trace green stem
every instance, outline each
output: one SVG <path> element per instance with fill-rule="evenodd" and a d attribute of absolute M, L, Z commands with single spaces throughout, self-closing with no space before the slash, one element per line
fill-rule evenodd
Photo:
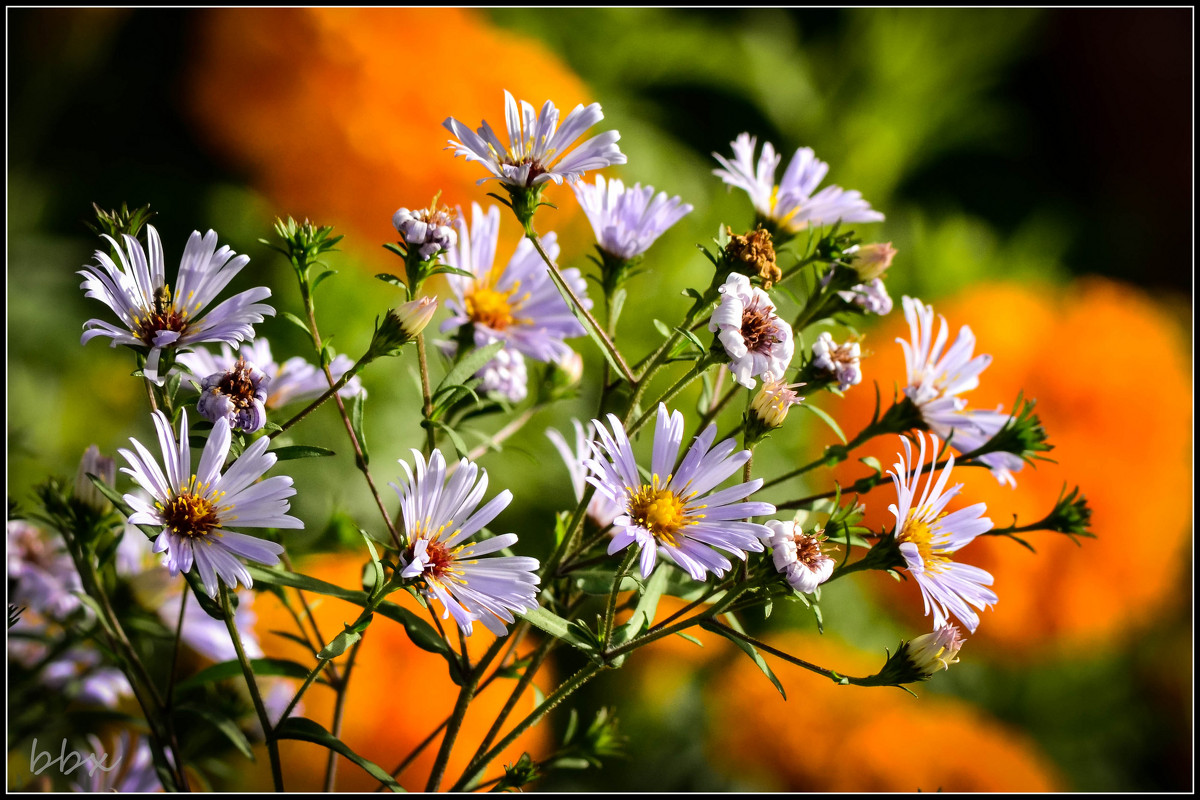
<path fill-rule="evenodd" d="M 700 358 L 690 370 L 653 403 L 650 407 L 632 426 L 627 428 L 626 433 L 631 437 L 653 417 L 657 414 L 658 405 L 667 403 L 703 373 L 713 363 L 707 355 Z M 631 407 L 631 411 L 636 406 L 635 402 Z"/>
<path fill-rule="evenodd" d="M 330 388 L 319 397 L 283 424 L 279 429 L 270 433 L 269 438 L 274 438 L 280 435 L 302 420 L 339 392 L 366 364 L 366 356 L 363 356 L 338 379 L 331 384 Z"/>
<path fill-rule="evenodd" d="M 227 587 L 222 584 L 220 588 L 220 602 L 224 614 L 226 626 L 235 649 L 237 659 L 240 665 L 266 740 L 275 792 L 284 792 L 284 787 L 278 745 L 273 735 L 273 727 L 268 716 L 255 679 L 252 666 L 246 656 L 241 637 L 236 625 Z"/>
<path fill-rule="evenodd" d="M 563 277 L 558 268 L 546 254 L 536 233 L 529 230 L 527 236 L 549 269 L 559 289 L 568 296 L 569 300 L 578 312 L 585 318 L 608 355 L 617 366 L 623 377 L 629 384 L 636 384 L 636 379 L 623 357 L 604 329 L 586 307 Z"/>
<path fill-rule="evenodd" d="M 871 686 L 879 684 L 872 683 L 870 678 L 859 678 L 844 676 L 834 671 L 826 669 L 786 653 L 759 640 L 714 619 L 706 622 L 706 627 L 718 628 L 727 636 L 739 639 L 751 645 L 755 648 L 830 679 L 836 683 L 847 683 L 863 686 Z"/>
<path fill-rule="evenodd" d="M 556 643 L 554 638 L 548 637 L 542 643 L 531 659 L 530 663 L 523 672 L 501 711 L 483 739 L 472 757 L 471 762 L 477 761 L 492 743 L 521 696 L 532 681 L 537 671 Z"/>
<path fill-rule="evenodd" d="M 608 596 L 602 628 L 603 632 L 603 649 L 607 650 L 610 646 L 617 601 L 622 581 L 631 568 L 639 553 L 637 549 L 630 547 L 627 553 L 615 575 L 614 582 Z"/>
<path fill-rule="evenodd" d="M 466 671 L 455 707 L 449 721 L 426 787 L 425 792 L 436 792 L 440 785 L 448 760 L 471 700 L 473 697 L 483 671 L 503 646 L 504 638 L 500 637 L 494 642 L 475 667 Z"/>
<path fill-rule="evenodd" d="M 422 390 L 422 404 L 423 424 L 426 434 L 426 457 L 429 457 L 436 446 L 436 435 L 431 420 L 433 409 L 426 349 L 424 336 L 422 332 L 417 337 L 418 359 Z"/>
<path fill-rule="evenodd" d="M 345 668 L 337 682 L 336 696 L 332 726 L 330 732 L 335 739 L 340 738 L 346 697 L 349 683 L 357 654 L 363 642 L 362 637 L 351 647 Z M 336 780 L 338 754 L 330 749 L 327 759 L 326 773 L 323 791 L 328 793 L 333 792 Z"/>
<path fill-rule="evenodd" d="M 482 444 L 470 451 L 467 455 L 467 459 L 473 462 L 522 429 L 538 411 L 542 410 L 543 405 L 534 405 L 527 409 L 515 419 L 492 436 L 489 442 Z"/>

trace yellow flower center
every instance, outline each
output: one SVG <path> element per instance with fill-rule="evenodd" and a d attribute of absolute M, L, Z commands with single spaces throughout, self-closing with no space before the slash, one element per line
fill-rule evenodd
<path fill-rule="evenodd" d="M 910 516 L 902 528 L 897 538 L 902 543 L 911 543 L 915 545 L 926 569 L 932 571 L 940 571 L 950 562 L 950 558 L 944 554 L 939 545 L 943 545 L 946 537 L 937 535 L 942 531 L 936 520 L 931 524 L 922 520 L 916 519 Z M 944 512 L 938 519 L 945 516 Z"/>
<path fill-rule="evenodd" d="M 206 497 L 188 492 L 171 498 L 161 510 L 164 525 L 178 535 L 183 535 L 193 539 L 207 536 L 213 529 L 222 526 L 216 506 Z"/>
<path fill-rule="evenodd" d="M 465 299 L 465 309 L 472 321 L 498 331 L 503 331 L 514 323 L 513 313 L 514 307 L 510 300 L 511 296 L 516 292 L 517 286 L 507 292 L 501 292 L 490 287 L 478 286 Z"/>
<path fill-rule="evenodd" d="M 665 544 L 676 547 L 680 544 L 680 530 L 701 520 L 705 515 L 690 513 L 686 507 L 687 499 L 666 488 L 660 488 L 658 476 L 654 475 L 651 484 L 645 484 L 631 494 L 628 504 L 628 513 L 635 524 L 646 529 L 657 539 Z"/>

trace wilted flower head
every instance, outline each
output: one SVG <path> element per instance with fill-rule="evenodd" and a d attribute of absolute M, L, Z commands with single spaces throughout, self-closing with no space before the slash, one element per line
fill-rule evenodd
<path fill-rule="evenodd" d="M 274 361 L 269 341 L 260 335 L 252 342 L 243 344 L 236 355 L 228 345 L 222 345 L 220 355 L 215 355 L 206 348 L 197 348 L 194 352 L 183 354 L 177 360 L 188 372 L 185 378 L 201 383 L 206 376 L 233 369 L 239 358 L 254 365 L 269 379 L 266 399 L 262 402 L 266 409 L 279 409 L 289 403 L 315 399 L 329 389 L 329 385 L 324 372 L 297 355 L 280 364 Z M 338 354 L 329 365 L 334 381 L 338 380 L 354 363 L 348 356 Z M 338 393 L 341 397 L 351 397 L 364 391 L 358 378 L 353 376 Z"/>
<path fill-rule="evenodd" d="M 781 521 L 771 520 L 766 523 L 769 533 L 765 540 L 772 550 L 772 559 L 777 572 L 784 574 L 788 582 L 797 592 L 810 593 L 831 576 L 835 565 L 834 559 L 823 552 L 822 547 L 824 536 L 817 534 L 805 534 L 794 521 Z"/>
<path fill-rule="evenodd" d="M 842 392 L 862 381 L 860 361 L 860 344 L 856 341 L 850 341 L 839 346 L 828 332 L 822 332 L 813 346 L 813 363 L 815 367 L 832 375 L 839 382 L 839 388 Z"/>
<path fill-rule="evenodd" d="M 761 289 L 752 286 L 745 275 L 733 272 L 720 288 L 721 300 L 719 307 L 713 312 L 708 328 L 716 333 L 730 361 L 730 369 L 738 383 L 752 390 L 756 385 L 754 377 L 768 373 L 782 376 L 792 360 L 794 344 L 790 325 L 775 314 L 775 306 L 768 295 Z"/>
<path fill-rule="evenodd" d="M 203 310 L 250 260 L 247 256 L 236 256 L 227 246 L 217 249 L 217 234 L 210 230 L 203 237 L 194 230 L 184 250 L 174 291 L 166 282 L 163 249 L 155 227 L 147 225 L 149 256 L 139 241 L 126 234 L 122 244 L 106 236 L 120 262 L 119 268 L 109 255 L 99 250 L 94 253 L 97 264 L 83 267 L 85 296 L 103 301 L 119 316 L 124 328 L 94 318 L 85 323 L 82 344 L 98 336 L 110 337 L 113 346 L 123 344 L 148 351 L 144 374 L 151 380 L 161 383 L 158 367 L 162 349 L 169 347 L 179 349 L 203 342 L 235 343 L 253 337 L 252 325 L 275 313 L 272 307 L 258 302 L 271 296 L 270 289 L 260 287 L 241 292 L 203 315 Z"/>
<path fill-rule="evenodd" d="M 994 526 L 984 515 L 987 507 L 982 502 L 953 512 L 945 512 L 946 505 L 962 489 L 962 484 L 946 488 L 955 461 L 951 454 L 940 474 L 931 467 L 923 488 L 919 487 L 926 460 L 926 436 L 918 430 L 919 456 L 913 461 L 911 444 L 907 438 L 901 437 L 904 453 L 890 471 L 897 493 L 897 503 L 888 507 L 896 520 L 894 538 L 907 567 L 916 579 L 925 600 L 926 613 L 933 612 L 935 628 L 946 624 L 951 613 L 973 633 L 979 622 L 979 616 L 970 606 L 983 610 L 997 601 L 997 596 L 989 587 L 993 582 L 992 576 L 980 568 L 951 561 L 951 555 Z M 931 461 L 936 462 L 939 442 L 936 436 L 931 436 Z"/>
<path fill-rule="evenodd" d="M 1010 419 L 1000 406 L 997 410 L 967 410 L 967 400 L 958 395 L 978 387 L 980 374 L 991 362 L 991 355 L 973 356 L 975 337 L 970 328 L 964 324 L 953 344 L 943 352 L 950 333 L 945 319 L 939 317 L 940 325 L 935 340 L 932 307 L 913 298 L 903 297 L 902 303 L 911 334 L 911 342 L 897 339 L 904 350 L 907 369 L 905 393 L 921 411 L 922 418 L 932 432 L 950 440 L 955 448 L 964 453 L 978 448 L 998 432 Z M 1013 472 L 1021 470 L 1025 462 L 1016 454 L 996 451 L 980 457 L 1000 482 L 1015 487 Z"/>
<path fill-rule="evenodd" d="M 751 454 L 746 449 L 735 453 L 736 443 L 731 437 L 713 447 L 717 426 L 711 425 L 695 439 L 681 461 L 677 461 L 685 424 L 681 412 L 671 413 L 659 404 L 649 481 L 641 478 L 626 431 L 616 415 L 607 415 L 611 430 L 597 420 L 593 422 L 600 441 L 593 445 L 594 457 L 586 462 L 591 474 L 587 480 L 624 512 L 614 519 L 614 533 L 607 552 L 611 555 L 635 543 L 640 549 L 640 570 L 643 578 L 649 577 L 660 555 L 679 566 L 696 580 L 703 580 L 709 571 L 721 578 L 732 565 L 715 547 L 744 560 L 748 551 L 760 553 L 769 530 L 765 525 L 744 521 L 749 518 L 775 512 L 773 504 L 745 500 L 764 482 L 759 478 L 715 492 L 708 493 L 739 470 Z"/>
<path fill-rule="evenodd" d="M 211 374 L 203 379 L 197 409 L 204 418 L 213 422 L 220 420 L 227 422 L 233 429 L 253 434 L 266 424 L 266 411 L 265 404 L 271 379 L 253 363 L 240 356 L 230 369 Z"/>
<path fill-rule="evenodd" d="M 584 330 L 555 286 L 544 263 L 529 240 L 522 239 L 508 263 L 503 268 L 495 263 L 500 219 L 499 208 L 493 205 L 485 215 L 479 204 L 473 204 L 471 229 L 460 217 L 458 221 L 459 242 L 444 257 L 445 264 L 473 273 L 473 278 L 450 274 L 445 277 L 456 297 L 447 303 L 454 316 L 442 323 L 441 330 L 447 332 L 469 323 L 474 326 L 475 345 L 479 347 L 501 339 L 525 356 L 544 362 L 557 361 L 572 352 L 563 339 L 583 335 Z M 562 277 L 589 309 L 592 303 L 586 296 L 586 283 L 577 268 L 562 269 Z M 542 237 L 543 248 L 552 260 L 557 258 L 559 250 L 555 235 L 551 233 Z"/>
<path fill-rule="evenodd" d="M 505 90 L 507 132 L 509 144 L 503 143 L 485 120 L 476 133 L 450 116 L 443 124 L 456 138 L 449 140 L 447 149 L 453 149 L 455 154 L 483 164 L 492 175 L 477 182 L 495 179 L 514 187 L 534 187 L 549 181 L 575 183 L 587 171 L 627 162 L 616 143 L 620 137 L 617 131 L 606 131 L 571 149 L 584 132 L 604 118 L 599 103 L 575 106 L 559 128 L 559 112 L 551 101 L 546 101 L 539 114 L 529 102 L 518 102 Z"/>
<path fill-rule="evenodd" d="M 437 208 L 436 198 L 429 208 L 411 211 L 407 208 L 398 208 L 393 217 L 393 225 L 409 245 L 417 248 L 420 260 L 429 260 L 442 251 L 448 250 L 456 243 L 457 234 L 453 226 L 456 214 L 447 207 Z"/>
<path fill-rule="evenodd" d="M 250 445 L 222 475 L 221 471 L 230 447 L 231 431 L 227 423 L 215 422 L 194 474 L 191 470 L 187 415 L 183 412 L 177 441 L 164 413 L 156 411 L 153 416 L 162 453 L 164 469 L 140 442 L 130 439 L 136 452 L 118 451 L 130 466 L 122 469 L 153 497 L 153 505 L 136 494 L 126 494 L 123 499 L 135 510 L 128 520 L 134 525 L 149 525 L 163 528 L 154 545 L 155 552 L 165 552 L 164 563 L 174 575 L 196 568 L 209 597 L 215 597 L 221 582 L 233 589 L 239 584 L 252 587 L 252 578 L 237 556 L 268 565 L 276 564 L 283 547 L 271 541 L 239 533 L 225 526 L 302 529 L 303 522 L 286 514 L 289 509 L 288 497 L 295 494 L 290 477 L 280 476 L 257 480 L 276 463 L 275 455 L 265 452 L 271 440 L 263 436 Z"/>
<path fill-rule="evenodd" d="M 782 278 L 782 272 L 777 263 L 771 233 L 764 228 L 760 227 L 744 235 L 734 235 L 731 228 L 726 229 L 730 239 L 724 250 L 724 255 L 731 266 L 749 276 L 756 276 L 760 278 L 763 289 L 769 289 Z"/>
<path fill-rule="evenodd" d="M 654 193 L 653 187 L 637 184 L 627 189 L 621 180 L 614 178 L 606 182 L 604 176 L 597 176 L 594 186 L 582 181 L 573 184 L 573 190 L 593 229 L 600 248 L 611 255 L 627 260 L 640 256 L 668 229 L 694 209 L 691 205 L 682 202 L 679 196 L 669 198 L 665 192 Z"/>
<path fill-rule="evenodd" d="M 815 192 L 828 171 L 828 164 L 815 158 L 812 148 L 801 148 L 797 150 L 779 184 L 775 184 L 775 175 L 781 159 L 770 142 L 765 142 L 756 165 L 754 158 L 757 139 L 744 132 L 731 143 L 735 158 L 731 161 L 716 153 L 712 153 L 724 169 L 713 170 L 726 184 L 742 189 L 748 193 L 760 218 L 772 224 L 778 231 L 793 234 L 810 226 L 830 225 L 839 221 L 845 223 L 882 221 L 884 215 L 873 210 L 857 191 L 849 191 L 837 186 L 830 186 Z"/>
<path fill-rule="evenodd" d="M 438 599 L 445 609 L 443 619 L 452 615 L 462 631 L 469 636 L 476 619 L 498 637 L 506 632 L 506 624 L 515 621 L 511 612 L 536 608 L 539 561 L 528 557 L 502 555 L 480 559 L 517 543 L 517 534 L 509 533 L 474 542 L 467 541 L 494 519 L 513 499 L 507 489 L 478 509 L 488 485 L 487 472 L 463 458 L 452 476 L 447 479 L 446 461 L 440 451 L 434 448 L 427 465 L 420 451 L 413 450 L 415 470 L 400 460 L 405 475 L 392 485 L 400 497 L 406 547 L 400 556 L 402 578 L 420 578 L 428 594 Z"/>

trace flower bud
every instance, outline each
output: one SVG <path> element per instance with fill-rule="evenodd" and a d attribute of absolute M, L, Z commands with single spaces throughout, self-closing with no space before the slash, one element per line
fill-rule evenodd
<path fill-rule="evenodd" d="M 884 277 L 898 251 L 889 243 L 873 243 L 860 246 L 848 259 L 848 265 L 856 271 L 862 283 L 868 283 L 878 278 Z"/>
<path fill-rule="evenodd" d="M 578 352 L 571 350 L 555 363 L 553 380 L 558 385 L 564 388 L 572 387 L 578 384 L 582 380 L 584 365 L 582 357 Z"/>
<path fill-rule="evenodd" d="M 102 456 L 97 446 L 93 444 L 86 451 L 79 465 L 74 486 L 74 498 L 80 502 L 101 513 L 108 511 L 112 504 L 99 491 L 91 480 L 86 476 L 90 473 L 101 479 L 111 487 L 115 480 L 115 463 L 113 459 Z"/>
<path fill-rule="evenodd" d="M 454 212 L 444 205 L 438 210 L 436 197 L 429 208 L 412 211 L 406 208 L 397 209 L 393 217 L 393 225 L 409 245 L 415 246 L 420 260 L 427 261 L 442 251 L 448 250 L 457 243 L 457 234 L 453 226 Z"/>
<path fill-rule="evenodd" d="M 731 238 L 724 251 L 725 258 L 730 268 L 752 277 L 756 276 L 760 278 L 764 289 L 769 289 L 782 277 L 782 273 L 776 262 L 776 256 L 770 232 L 763 228 L 758 228 L 744 235 L 732 235 L 732 229 L 726 229 Z"/>
<path fill-rule="evenodd" d="M 424 296 L 406 303 L 395 309 L 390 309 L 377 325 L 368 354 L 372 358 L 398 355 L 401 348 L 415 339 L 428 325 L 437 309 L 437 301 L 435 297 Z"/>
<path fill-rule="evenodd" d="M 919 636 L 905 644 L 901 649 L 914 669 L 926 678 L 941 669 L 948 669 L 949 665 L 958 662 L 957 654 L 966 641 L 957 627 L 948 623 L 938 628 L 933 632 Z"/>

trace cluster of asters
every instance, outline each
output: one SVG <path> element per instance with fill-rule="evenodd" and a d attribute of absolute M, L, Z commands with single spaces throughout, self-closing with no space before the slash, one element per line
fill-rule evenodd
<path fill-rule="evenodd" d="M 161 458 L 133 439 L 124 470 L 145 493 L 126 494 L 133 524 L 159 529 L 152 546 L 172 575 L 195 570 L 207 593 L 253 583 L 243 561 L 277 564 L 283 546 L 236 529 L 301 528 L 301 522 L 288 514 L 293 482 L 287 476 L 263 477 L 276 463 L 262 434 L 230 461 L 232 436 L 259 432 L 273 408 L 325 393 L 353 365 L 336 359 L 325 373 L 297 358 L 276 364 L 266 341 L 253 338 L 253 325 L 272 313 L 265 287 L 242 292 L 205 313 L 205 309 L 249 259 L 216 246 L 216 233 L 191 235 L 173 292 L 165 279 L 161 242 L 149 227 L 149 254 L 133 236 L 108 240 L 115 258 L 101 251 L 83 273 L 86 294 L 107 303 L 123 324 L 89 320 L 82 341 L 101 335 L 144 352 L 147 378 L 160 382 L 164 352 L 201 390 L 197 411 L 214 424 L 196 464 L 192 459 L 186 411 L 175 428 L 163 412 L 153 414 Z M 565 342 L 586 333 L 575 313 L 592 307 L 581 271 L 565 268 L 557 287 L 546 264 L 560 254 L 553 232 L 535 238 L 529 223 L 546 182 L 569 183 L 589 219 L 605 262 L 630 265 L 693 207 L 654 188 L 600 177 L 586 184 L 585 172 L 625 163 L 615 130 L 577 142 L 603 115 L 598 104 L 576 107 L 564 120 L 549 101 L 539 110 L 506 94 L 507 144 L 485 122 L 476 132 L 450 117 L 451 150 L 484 166 L 503 186 L 528 234 L 505 262 L 497 260 L 500 208 L 397 210 L 392 221 L 414 259 L 445 264 L 451 297 L 440 349 L 452 358 L 464 346 L 502 345 L 477 375 L 482 390 L 515 403 L 527 396 L 527 359 L 579 372 L 580 358 Z M 574 449 L 554 430 L 548 433 L 568 464 L 577 499 L 594 486 L 587 514 L 610 533 L 609 554 L 636 546 L 641 575 L 648 578 L 661 557 L 699 580 L 727 575 L 736 559 L 769 550 L 775 567 L 797 592 L 812 592 L 835 571 L 822 537 L 788 520 L 754 521 L 775 514 L 775 505 L 750 498 L 764 483 L 760 477 L 721 488 L 752 456 L 710 424 L 685 446 L 682 413 L 658 405 L 649 470 L 639 468 L 626 426 L 616 415 L 576 424 Z M 987 572 L 952 560 L 951 555 L 992 526 L 981 504 L 946 512 L 961 486 L 948 486 L 954 456 L 938 465 L 939 435 L 964 452 L 985 441 L 1008 421 L 1001 411 L 969 410 L 964 398 L 988 363 L 965 325 L 950 348 L 945 320 L 934 337 L 932 308 L 906 296 L 902 302 L 913 336 L 902 343 L 908 363 L 907 394 L 933 436 L 916 433 L 917 456 L 908 437 L 892 473 L 896 490 L 894 538 L 934 617 L 934 644 L 925 647 L 948 663 L 961 642 L 951 614 L 973 632 L 980 610 L 997 601 Z M 807 148 L 797 150 L 778 184 L 775 178 L 782 156 L 743 133 L 732 144 L 732 159 L 715 153 L 718 178 L 750 195 L 761 227 L 738 241 L 742 260 L 762 269 L 732 269 L 716 286 L 719 301 L 708 322 L 715 356 L 747 391 L 764 382 L 750 405 L 758 419 L 775 428 L 800 398 L 786 380 L 796 348 L 796 333 L 781 317 L 769 291 L 780 278 L 767 231 L 784 241 L 802 231 L 842 223 L 872 223 L 884 218 L 856 192 L 821 184 L 829 168 Z M 517 534 L 479 535 L 513 500 L 507 489 L 486 500 L 488 473 L 465 458 L 454 465 L 433 448 L 401 463 L 403 474 L 393 485 L 399 497 L 404 540 L 398 563 L 402 577 L 419 583 L 469 635 L 475 622 L 500 635 L 520 612 L 536 608 L 540 564 L 533 558 L 502 553 L 517 542 Z M 895 250 L 878 243 L 844 251 L 840 267 L 854 269 L 861 282 L 839 291 L 842 302 L 865 313 L 886 314 L 893 306 L 882 281 Z M 809 362 L 843 392 L 862 381 L 859 343 L 838 343 L 826 332 L 813 345 Z M 987 462 L 999 480 L 1012 485 L 1021 459 L 1001 452 Z M 406 313 L 417 335 L 436 311 L 436 302 L 422 297 Z M 347 395 L 363 391 L 356 377 L 340 390 Z M 221 344 L 219 355 L 201 346 Z"/>

